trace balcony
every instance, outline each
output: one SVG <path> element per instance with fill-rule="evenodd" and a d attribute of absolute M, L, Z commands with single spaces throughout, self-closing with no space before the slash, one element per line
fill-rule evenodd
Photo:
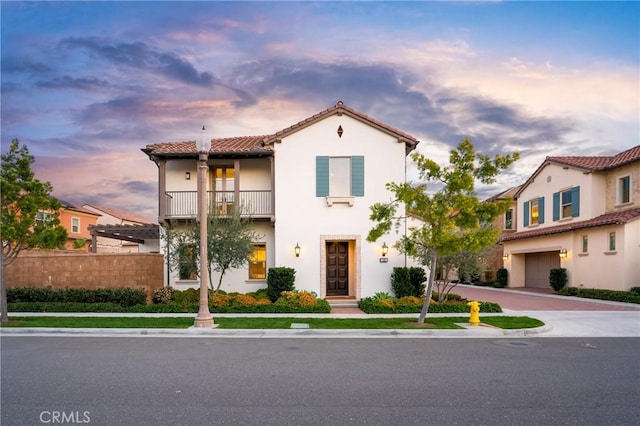
<path fill-rule="evenodd" d="M 235 206 L 241 206 L 243 216 L 259 219 L 272 218 L 273 212 L 271 190 L 243 190 L 239 191 L 207 191 L 207 199 L 208 211 L 213 214 L 224 216 L 228 215 Z M 189 219 L 197 217 L 198 209 L 197 191 L 165 191 L 166 203 L 166 208 L 165 219 Z"/>

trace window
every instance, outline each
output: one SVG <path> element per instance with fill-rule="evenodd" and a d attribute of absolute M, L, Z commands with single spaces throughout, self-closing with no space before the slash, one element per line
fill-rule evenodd
<path fill-rule="evenodd" d="M 348 157 L 330 157 L 329 178 L 329 195 L 337 197 L 351 196 L 351 159 Z"/>
<path fill-rule="evenodd" d="M 252 250 L 249 259 L 249 279 L 266 279 L 266 244 L 262 243 L 256 243 L 251 246 Z"/>
<path fill-rule="evenodd" d="M 80 231 L 80 219 L 75 217 L 71 219 L 71 232 L 74 233 L 79 233 Z"/>
<path fill-rule="evenodd" d="M 197 254 L 195 245 L 191 244 L 181 244 L 177 250 L 177 256 L 179 265 L 179 280 L 197 280 Z"/>
<path fill-rule="evenodd" d="M 48 212 L 39 211 L 37 212 L 36 213 L 36 225 L 42 226 L 46 226 L 50 224 L 52 220 L 52 214 Z"/>
<path fill-rule="evenodd" d="M 556 221 L 563 219 L 575 217 L 579 216 L 580 187 L 579 186 L 558 192 L 553 194 L 553 220 Z"/>
<path fill-rule="evenodd" d="M 523 206 L 523 222 L 525 227 L 533 225 L 544 224 L 544 196 L 539 198 L 535 199 L 525 202 Z"/>
<path fill-rule="evenodd" d="M 513 209 L 509 209 L 505 214 L 504 223 L 504 229 L 507 230 L 512 230 L 514 229 L 513 224 Z"/>
<path fill-rule="evenodd" d="M 588 253 L 588 235 L 583 235 L 582 240 L 582 253 Z"/>
<path fill-rule="evenodd" d="M 318 156 L 316 159 L 316 197 L 357 197 L 364 196 L 364 156 L 340 157 Z"/>
<path fill-rule="evenodd" d="M 631 202 L 631 176 L 626 176 L 618 179 L 618 197 L 617 204 L 623 204 Z"/>
<path fill-rule="evenodd" d="M 616 251 L 616 233 L 614 232 L 610 232 L 609 234 L 609 238 L 608 251 L 612 252 Z"/>

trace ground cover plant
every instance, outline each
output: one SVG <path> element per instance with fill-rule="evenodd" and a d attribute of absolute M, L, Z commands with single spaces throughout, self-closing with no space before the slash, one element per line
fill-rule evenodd
<path fill-rule="evenodd" d="M 411 318 L 319 318 L 292 318 L 288 317 L 274 318 L 246 317 L 230 318 L 225 317 L 219 318 L 213 317 L 219 329 L 290 329 L 292 324 L 308 324 L 310 329 L 417 329 L 415 319 Z M 193 317 L 83 317 L 57 317 L 53 316 L 23 317 L 17 317 L 11 316 L 9 323 L 4 327 L 22 327 L 26 328 L 39 327 L 72 328 L 142 328 L 185 329 L 193 325 Z M 517 329 L 538 327 L 544 325 L 541 321 L 528 317 L 492 317 L 482 318 L 482 322 L 502 329 Z M 468 317 L 443 317 L 433 318 L 429 317 L 427 323 L 429 329 L 459 329 L 464 328 L 460 324 L 468 323 Z"/>
<path fill-rule="evenodd" d="M 378 293 L 371 297 L 362 299 L 359 303 L 360 309 L 364 312 L 370 314 L 418 313 L 420 313 L 424 303 L 425 297 L 408 296 L 397 298 L 392 296 L 387 293 Z M 447 302 L 436 302 L 438 294 L 434 292 L 435 297 L 430 302 L 429 312 L 434 313 L 469 313 L 468 300 L 456 294 L 449 294 Z M 494 313 L 499 313 L 503 311 L 498 304 L 490 302 L 480 302 L 480 311 L 485 313 L 489 312 Z"/>

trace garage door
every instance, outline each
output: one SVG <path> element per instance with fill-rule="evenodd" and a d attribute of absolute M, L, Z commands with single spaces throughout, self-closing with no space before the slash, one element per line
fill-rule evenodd
<path fill-rule="evenodd" d="M 525 287 L 542 288 L 549 288 L 549 273 L 552 268 L 560 268 L 560 260 L 558 252 L 543 252 L 541 253 L 528 253 L 525 257 Z"/>

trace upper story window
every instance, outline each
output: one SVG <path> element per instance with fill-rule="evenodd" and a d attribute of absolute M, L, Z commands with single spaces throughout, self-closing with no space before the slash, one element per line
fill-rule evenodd
<path fill-rule="evenodd" d="M 364 196 L 364 156 L 339 157 L 319 156 L 316 159 L 316 197 L 353 197 Z"/>
<path fill-rule="evenodd" d="M 617 188 L 618 186 L 617 192 L 618 196 L 617 197 L 617 204 L 623 204 L 631 202 L 631 176 L 625 176 L 618 179 Z"/>
<path fill-rule="evenodd" d="M 71 232 L 74 233 L 80 233 L 80 219 L 75 217 L 71 219 Z"/>
<path fill-rule="evenodd" d="M 514 229 L 514 225 L 513 221 L 514 217 L 514 213 L 513 209 L 510 209 L 505 212 L 504 223 L 504 229 L 507 230 L 512 230 Z"/>
<path fill-rule="evenodd" d="M 36 213 L 36 220 L 35 218 L 36 225 L 45 226 L 49 225 L 51 223 L 52 219 L 52 214 L 48 212 L 39 211 L 37 212 Z"/>
<path fill-rule="evenodd" d="M 329 160 L 329 195 L 339 197 L 351 196 L 351 157 L 331 157 Z"/>
<path fill-rule="evenodd" d="M 262 243 L 256 243 L 251 245 L 251 252 L 249 258 L 249 279 L 266 279 L 266 244 Z"/>
<path fill-rule="evenodd" d="M 579 216 L 580 204 L 580 187 L 576 186 L 553 194 L 553 220 L 556 221 L 562 219 L 570 218 Z"/>
<path fill-rule="evenodd" d="M 544 224 L 544 197 L 540 197 L 535 199 L 530 200 L 524 203 L 523 214 L 523 221 L 525 227 L 535 225 Z"/>

